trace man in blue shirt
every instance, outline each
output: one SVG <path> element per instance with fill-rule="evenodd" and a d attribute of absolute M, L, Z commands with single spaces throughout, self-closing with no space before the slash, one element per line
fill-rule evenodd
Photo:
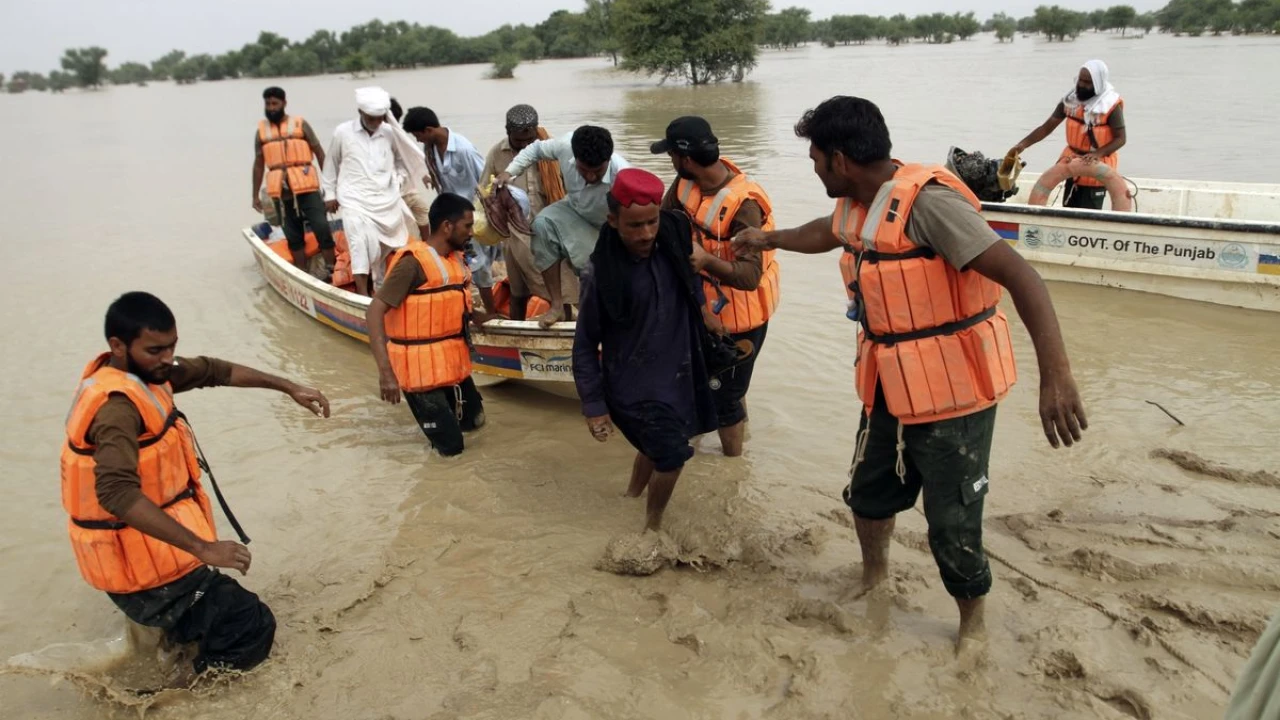
<path fill-rule="evenodd" d="M 479 185 L 485 178 L 481 177 L 485 163 L 484 157 L 468 139 L 447 127 L 442 126 L 435 112 L 425 107 L 409 108 L 404 117 L 403 129 L 423 143 L 432 184 L 439 194 L 452 193 L 474 203 Z M 496 257 L 496 249 L 479 246 L 474 240 L 469 242 L 466 254 L 475 284 L 479 289 L 486 311 L 492 314 L 495 310 L 492 295 L 493 280 L 491 266 Z"/>

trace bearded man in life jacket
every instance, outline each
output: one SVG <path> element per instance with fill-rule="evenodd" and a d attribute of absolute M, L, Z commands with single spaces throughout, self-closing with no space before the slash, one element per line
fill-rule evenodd
<path fill-rule="evenodd" d="M 906 164 L 892 159 L 889 131 L 878 107 L 863 98 L 836 96 L 807 112 L 794 129 L 798 137 L 808 140 L 814 171 L 836 205 L 833 213 L 796 228 L 769 232 L 751 228 L 735 236 L 734 245 L 761 250 L 779 249 L 812 254 L 841 250 L 839 263 L 848 298 L 846 317 L 860 324 L 855 385 L 861 402 L 854 454 L 843 498 L 853 513 L 863 559 L 862 583 L 849 596 L 858 599 L 888 577 L 888 551 L 897 513 L 910 509 L 923 492 L 929 543 L 946 589 L 955 598 L 960 612 L 959 650 L 985 639 L 983 599 L 991 588 L 991 575 L 982 543 L 983 501 L 990 488 L 989 459 L 997 407 L 1017 379 L 1009 325 L 998 303 L 1007 289 L 1034 343 L 1039 367 L 1041 420 L 1046 438 L 1054 448 L 1079 441 L 1087 424 L 1050 296 L 1041 278 L 1019 254 L 996 236 L 979 213 L 980 203 L 964 183 L 940 166 Z"/>

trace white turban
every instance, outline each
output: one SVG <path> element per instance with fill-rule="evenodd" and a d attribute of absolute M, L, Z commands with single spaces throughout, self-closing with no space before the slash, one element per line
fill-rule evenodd
<path fill-rule="evenodd" d="M 381 117 L 386 115 L 390 109 L 390 94 L 381 87 L 364 87 L 356 90 L 355 95 L 356 103 L 359 110 L 367 115 L 375 117 Z"/>

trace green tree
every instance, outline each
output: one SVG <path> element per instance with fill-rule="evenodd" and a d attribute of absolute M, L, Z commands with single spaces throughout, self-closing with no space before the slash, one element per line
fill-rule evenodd
<path fill-rule="evenodd" d="M 514 44 L 514 52 L 520 59 L 530 61 L 536 61 L 542 58 L 545 54 L 545 49 L 540 39 L 535 35 L 530 34 Z"/>
<path fill-rule="evenodd" d="M 514 71 L 520 62 L 520 57 L 513 53 L 501 53 L 495 57 L 491 71 L 489 75 L 490 79 L 510 79 L 514 77 Z"/>
<path fill-rule="evenodd" d="M 65 51 L 60 63 L 63 70 L 73 74 L 81 87 L 94 88 L 102 85 L 107 77 L 107 69 L 104 61 L 108 53 L 106 49 L 96 46 L 85 48 L 69 49 Z"/>
<path fill-rule="evenodd" d="M 175 49 L 151 63 L 152 78 L 156 80 L 167 80 L 171 78 L 174 70 L 186 57 L 185 52 Z"/>
<path fill-rule="evenodd" d="M 1143 30 L 1144 34 L 1150 33 L 1157 23 L 1156 18 L 1154 13 L 1148 12 L 1140 15 L 1136 18 L 1134 26 Z"/>
<path fill-rule="evenodd" d="M 962 40 L 967 40 L 981 31 L 981 24 L 977 21 L 973 12 L 968 12 L 963 14 L 955 13 L 951 18 L 951 22 L 954 34 Z"/>
<path fill-rule="evenodd" d="M 767 15 L 763 24 L 763 33 L 762 40 L 765 45 L 778 48 L 788 48 L 797 47 L 808 40 L 810 31 L 810 22 L 811 10 L 797 7 L 789 7 L 776 14 Z"/>
<path fill-rule="evenodd" d="M 1280 32 L 1280 4 L 1280 0 L 1243 0 L 1238 5 L 1236 14 L 1237 26 L 1246 32 L 1254 33 L 1263 32 Z"/>
<path fill-rule="evenodd" d="M 1105 16 L 1102 28 L 1109 30 L 1120 29 L 1122 32 L 1122 36 L 1126 34 L 1128 28 L 1134 27 L 1137 19 L 1137 12 L 1132 6 L 1126 5 L 1118 5 L 1108 8 L 1105 12 Z"/>
<path fill-rule="evenodd" d="M 77 82 L 76 77 L 69 73 L 61 71 L 55 70 L 50 72 L 48 79 L 48 87 L 52 92 L 59 93 L 76 86 Z"/>
<path fill-rule="evenodd" d="M 116 85 L 135 84 L 141 84 L 151 80 L 151 68 L 146 64 L 134 62 L 127 62 L 122 64 L 110 73 L 110 79 L 112 83 Z"/>
<path fill-rule="evenodd" d="M 992 27 L 999 42 L 1013 41 L 1017 28 L 1017 22 L 1009 16 L 999 12 L 991 21 Z"/>
<path fill-rule="evenodd" d="M 917 15 L 911 22 L 914 37 L 925 40 L 932 44 L 950 43 L 954 40 L 956 28 L 954 18 L 943 13 L 933 13 L 926 15 Z"/>
<path fill-rule="evenodd" d="M 321 72 L 329 72 L 337 68 L 342 52 L 341 44 L 338 38 L 331 30 L 318 30 L 302 44 L 305 48 L 315 54 L 320 64 Z"/>
<path fill-rule="evenodd" d="M 1051 41 L 1064 41 L 1069 38 L 1074 39 L 1086 27 L 1088 19 L 1085 14 L 1064 9 L 1059 6 L 1038 6 L 1034 12 L 1034 24 L 1037 31 L 1043 34 Z"/>
<path fill-rule="evenodd" d="M 7 88 L 11 93 L 22 92 L 26 90 L 41 91 L 46 91 L 49 87 L 48 81 L 44 75 L 28 71 L 19 71 L 14 73 L 9 82 Z"/>
<path fill-rule="evenodd" d="M 596 45 L 603 52 L 610 56 L 615 67 L 619 64 L 619 55 L 621 48 L 617 35 L 614 10 L 615 0 L 586 0 L 586 9 L 582 15 L 585 25 L 591 29 L 597 39 Z M 544 47 L 547 41 L 543 39 Z"/>
<path fill-rule="evenodd" d="M 293 77 L 317 74 L 321 72 L 321 65 L 318 57 L 313 51 L 301 46 L 295 46 L 268 56 L 259 65 L 257 77 Z"/>
<path fill-rule="evenodd" d="M 1085 13 L 1085 23 L 1084 28 L 1096 30 L 1105 29 L 1106 15 L 1106 10 L 1101 8 Z"/>
<path fill-rule="evenodd" d="M 678 77 L 697 85 L 729 79 L 740 80 L 757 62 L 757 39 L 769 0 L 615 0 L 618 33 L 624 58 L 624 67 L 667 78 Z"/>
<path fill-rule="evenodd" d="M 364 73 L 369 73 L 372 69 L 372 64 L 368 56 L 361 52 L 356 52 L 346 56 L 343 61 L 343 70 L 353 76 L 357 76 Z"/>

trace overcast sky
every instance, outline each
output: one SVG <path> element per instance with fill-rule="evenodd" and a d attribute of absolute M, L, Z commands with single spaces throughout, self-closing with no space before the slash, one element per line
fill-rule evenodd
<path fill-rule="evenodd" d="M 386 21 L 403 20 L 446 27 L 464 36 L 482 34 L 503 24 L 538 23 L 556 9 L 580 10 L 583 0 L 384 0 L 375 3 L 352 0 L 305 0 L 301 2 L 267 2 L 247 0 L 0 0 L 0 71 L 9 74 L 20 68 L 43 72 L 56 68 L 64 48 L 97 45 L 107 48 L 110 67 L 131 60 L 149 63 L 174 47 L 195 54 L 224 52 L 254 40 L 260 30 L 271 30 L 298 42 L 321 28 L 339 31 L 376 18 Z M 816 20 L 838 12 L 883 15 L 972 10 L 981 20 L 1000 10 L 1019 17 L 1050 0 L 864 0 L 774 0 L 774 9 L 795 5 L 811 9 Z M 1061 0 L 1061 5 L 1090 9 L 1124 0 Z M 1140 12 L 1160 8 L 1166 0 L 1129 0 Z"/>

